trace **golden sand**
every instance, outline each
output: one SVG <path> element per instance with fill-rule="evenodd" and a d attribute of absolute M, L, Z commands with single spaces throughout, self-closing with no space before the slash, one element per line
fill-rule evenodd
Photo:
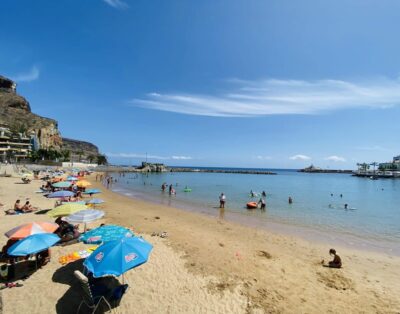
<path fill-rule="evenodd" d="M 92 178 L 93 187 L 102 189 L 101 198 L 107 201 L 100 208 L 106 212 L 105 219 L 89 225 L 95 227 L 102 222 L 119 224 L 133 229 L 136 234 L 141 235 L 155 246 L 148 263 L 126 273 L 125 280 L 130 286 L 119 307 L 114 310 L 118 313 L 341 313 L 400 313 L 400 258 L 372 252 L 357 251 L 336 247 L 343 261 L 343 269 L 331 269 L 322 267 L 319 261 L 329 259 L 328 252 L 330 246 L 313 243 L 297 238 L 248 227 L 221 220 L 218 216 L 212 217 L 126 197 L 107 190 Z M 72 273 L 74 269 L 81 269 L 81 263 L 73 263 L 62 267 L 57 260 L 60 256 L 88 247 L 82 243 L 52 249 L 52 262 L 23 281 L 24 287 L 1 290 L 3 313 L 74 313 L 80 301 L 80 289 Z M 24 200 L 28 196 L 33 204 L 42 208 L 52 208 L 54 201 L 33 192 L 42 184 L 38 180 L 28 184 L 19 184 L 20 178 L 0 178 L 0 202 L 10 209 L 17 198 Z M 4 232 L 24 222 L 51 220 L 47 215 L 26 214 L 15 216 L 3 216 L 0 221 L 2 243 L 6 242 Z M 152 232 L 159 233 L 166 231 L 168 238 L 151 236 Z"/>

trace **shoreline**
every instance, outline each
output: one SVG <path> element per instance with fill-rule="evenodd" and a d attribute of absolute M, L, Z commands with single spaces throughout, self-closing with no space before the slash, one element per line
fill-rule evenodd
<path fill-rule="evenodd" d="M 261 230 L 197 213 L 155 204 L 121 195 L 107 189 L 92 176 L 87 179 L 93 183 L 93 188 L 100 188 L 103 192 L 98 196 L 107 202 L 98 208 L 107 212 L 104 220 L 91 224 L 91 229 L 102 222 L 122 225 L 133 229 L 135 235 L 140 235 L 155 246 L 147 263 L 126 273 L 125 278 L 132 287 L 124 297 L 117 311 L 125 313 L 134 307 L 141 308 L 142 313 L 211 313 L 291 313 L 300 311 L 304 313 L 355 313 L 376 312 L 395 313 L 400 311 L 398 296 L 400 289 L 400 276 L 398 269 L 400 258 L 383 254 L 335 247 L 343 261 L 343 269 L 331 269 L 320 266 L 321 259 L 328 259 L 329 246 L 307 241 L 294 236 L 280 235 L 270 231 Z M 52 248 L 52 261 L 25 281 L 22 288 L 1 290 L 4 314 L 28 311 L 35 313 L 62 313 L 63 306 L 72 309 L 79 304 L 79 288 L 75 286 L 72 273 L 74 265 L 61 266 L 57 260 L 60 255 L 85 248 L 84 244 L 80 243 L 65 247 Z M 28 196 L 34 205 L 38 205 L 42 208 L 49 208 L 55 203 L 34 192 L 41 182 L 35 181 L 28 185 L 13 185 L 18 179 L 0 178 L 0 197 L 9 204 L 19 197 Z M 45 215 L 28 214 L 16 216 L 5 216 L 0 223 L 0 232 L 4 232 L 25 221 L 52 220 Z M 168 238 L 152 237 L 153 232 L 158 233 L 167 231 Z"/>
<path fill-rule="evenodd" d="M 291 221 L 280 220 L 275 217 L 270 219 L 259 219 L 259 217 L 251 215 L 251 212 L 240 213 L 236 211 L 229 211 L 229 205 L 224 212 L 224 220 L 252 228 L 257 228 L 265 231 L 269 231 L 284 236 L 291 236 L 298 237 L 306 241 L 314 242 L 321 245 L 336 245 L 344 248 L 384 254 L 400 257 L 400 243 L 386 239 L 372 238 L 362 234 L 351 233 L 343 230 L 341 234 L 338 230 L 330 229 L 325 231 L 322 225 L 317 227 L 305 224 L 295 223 Z M 214 219 L 222 216 L 219 212 L 218 204 L 212 207 L 203 206 L 180 199 L 170 198 L 164 199 L 160 197 L 153 197 L 152 194 L 141 191 L 130 190 L 125 187 L 118 186 L 109 190 L 113 192 L 127 197 L 134 200 L 139 200 L 150 203 L 170 207 L 187 212 L 205 215 Z"/>
<path fill-rule="evenodd" d="M 396 264 L 400 262 L 400 258 L 379 252 L 354 249 L 339 246 L 340 255 L 344 261 L 344 268 L 339 270 L 328 269 L 321 267 L 320 262 L 323 258 L 328 259 L 327 252 L 331 246 L 302 239 L 297 236 L 277 234 L 270 230 L 262 230 L 227 221 L 222 221 L 217 217 L 145 201 L 108 190 L 104 193 L 135 207 L 131 214 L 137 218 L 134 227 L 147 234 L 157 231 L 166 231 L 169 235 L 168 243 L 177 252 L 184 252 L 185 264 L 190 271 L 196 274 L 217 276 L 228 287 L 233 278 L 249 285 L 244 292 L 258 308 L 266 309 L 277 308 L 269 312 L 295 312 L 296 306 L 303 305 L 306 312 L 317 313 L 316 309 L 323 309 L 336 313 L 342 302 L 347 304 L 341 308 L 347 312 L 355 312 L 372 311 L 374 302 L 383 298 L 372 286 L 368 287 L 370 281 L 366 279 L 371 275 L 379 277 L 378 265 L 386 265 L 385 270 L 391 269 L 391 275 L 383 275 L 388 281 L 384 290 L 388 291 L 388 282 L 393 280 L 394 276 L 400 279 Z M 301 296 L 289 296 L 283 290 L 293 291 L 289 284 L 302 291 L 311 288 L 314 300 L 300 301 Z M 128 222 L 122 211 L 108 218 L 118 223 Z M 276 285 L 285 289 L 272 289 L 276 294 L 267 298 L 265 292 Z M 400 284 L 392 282 L 390 290 L 400 291 Z M 400 305 L 395 301 L 386 310 L 400 309 Z M 106 189 L 100 182 L 95 182 L 94 187 Z M 314 286 L 315 281 L 318 283 L 319 287 Z M 351 296 L 355 290 L 357 295 Z M 348 293 L 345 298 L 342 293 Z M 298 270 L 303 267 L 307 270 Z M 358 289 L 364 290 L 361 294 Z M 363 299 L 361 303 L 356 300 Z"/>

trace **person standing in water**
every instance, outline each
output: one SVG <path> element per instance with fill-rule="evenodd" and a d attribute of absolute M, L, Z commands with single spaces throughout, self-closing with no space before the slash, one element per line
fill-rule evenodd
<path fill-rule="evenodd" d="M 293 202 L 293 200 L 291 196 L 289 196 L 288 201 L 289 204 L 292 204 Z"/>
<path fill-rule="evenodd" d="M 226 197 L 224 193 L 221 193 L 220 198 L 219 196 L 220 204 L 220 208 L 225 208 Z"/>
<path fill-rule="evenodd" d="M 266 203 L 265 198 L 260 198 L 259 202 L 260 206 L 261 211 L 262 210 L 265 210 L 266 206 Z"/>
<path fill-rule="evenodd" d="M 267 196 L 265 191 L 263 191 L 262 194 L 263 197 L 266 197 Z"/>

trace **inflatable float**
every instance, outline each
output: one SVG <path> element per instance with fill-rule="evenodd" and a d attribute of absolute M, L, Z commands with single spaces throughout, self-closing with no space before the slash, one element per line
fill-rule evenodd
<path fill-rule="evenodd" d="M 186 188 L 182 191 L 186 192 L 190 192 L 193 190 L 189 188 Z"/>
<path fill-rule="evenodd" d="M 247 209 L 254 209 L 258 207 L 258 206 L 257 202 L 248 202 L 246 205 Z"/>

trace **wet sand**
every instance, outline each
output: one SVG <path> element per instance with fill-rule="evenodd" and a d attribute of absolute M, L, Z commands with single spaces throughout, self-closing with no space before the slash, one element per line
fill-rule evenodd
<path fill-rule="evenodd" d="M 95 181 L 92 174 L 93 187 L 102 189 L 103 193 L 97 196 L 107 202 L 99 208 L 106 210 L 105 222 L 127 226 L 152 243 L 154 247 L 149 262 L 127 273 L 124 278 L 131 286 L 117 311 L 121 313 L 129 313 L 140 308 L 140 313 L 323 313 L 400 313 L 400 273 L 398 269 L 400 258 L 378 253 L 335 247 L 343 261 L 343 269 L 332 269 L 321 267 L 320 260 L 329 260 L 328 251 L 330 246 L 292 236 L 279 234 L 226 221 L 216 208 L 216 217 L 212 217 L 126 197 L 107 190 Z M 13 313 L 28 311 L 35 313 L 69 313 L 76 310 L 79 300 L 79 287 L 72 274 L 73 269 L 82 267 L 77 262 L 61 268 L 57 257 L 86 247 L 83 243 L 66 247 L 52 249 L 53 257 L 51 263 L 36 272 L 24 282 L 24 287 L 2 290 L 3 313 Z M 17 197 L 30 196 L 33 204 L 45 208 L 51 208 L 54 202 L 32 192 L 40 186 L 39 180 L 27 185 L 13 184 L 20 179 L 0 178 L 0 202 L 10 207 Z M 50 220 L 46 215 L 28 214 L 17 216 L 4 216 L 0 223 L 0 234 L 25 221 Z M 168 238 L 151 237 L 152 232 L 159 233 L 166 231 Z M 98 221 L 90 226 L 94 227 L 103 221 Z M 2 244 L 7 239 L 2 235 Z"/>

